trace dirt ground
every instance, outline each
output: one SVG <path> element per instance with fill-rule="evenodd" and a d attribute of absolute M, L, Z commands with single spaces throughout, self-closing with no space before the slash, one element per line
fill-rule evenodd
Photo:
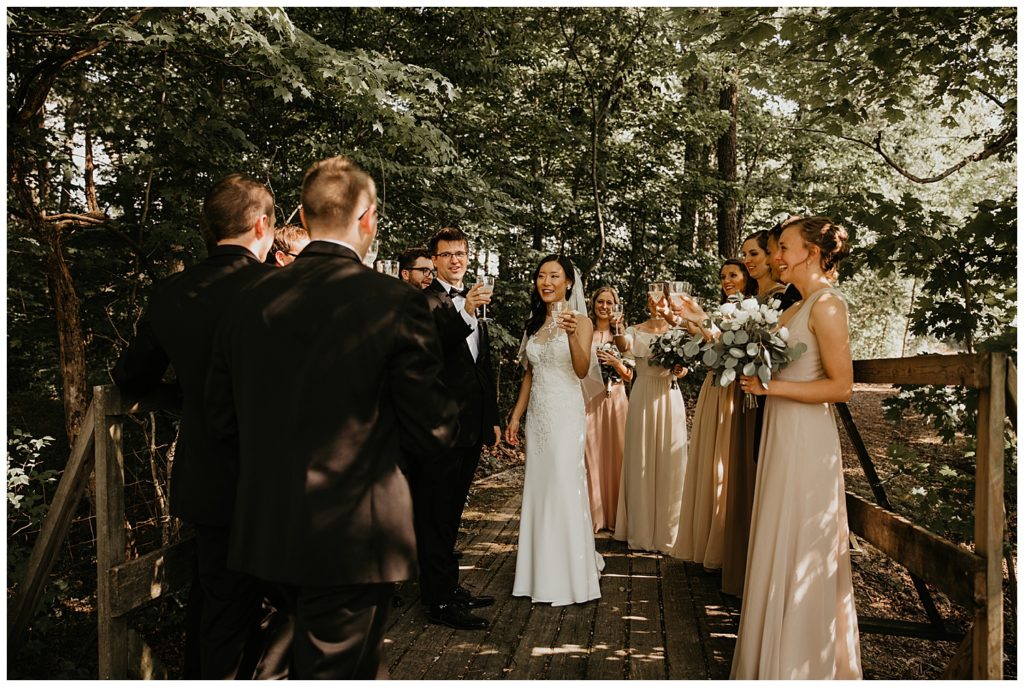
<path fill-rule="evenodd" d="M 8 649 L 8 679 L 96 678 L 95 572 L 85 560 L 70 577 L 74 587 L 53 603 L 48 616 L 37 619 L 26 645 Z M 944 444 L 921 418 L 906 417 L 900 426 L 893 426 L 883 418 L 882 399 L 895 392 L 890 387 L 859 385 L 849 406 L 877 470 L 885 484 L 894 508 L 913 519 L 913 512 L 906 512 L 906 494 L 916 484 L 927 482 L 928 474 L 911 479 L 899 476 L 885 451 L 892 442 L 901 441 L 912 447 L 935 471 L 948 464 L 965 471 L 963 441 Z M 852 560 L 858 613 L 877 617 L 921 621 L 926 619 L 919 600 L 905 570 L 865 543 Z M 863 633 L 860 639 L 866 679 L 940 679 L 944 667 L 956 648 L 955 644 Z M 182 657 L 183 637 L 181 631 L 185 598 L 183 594 L 164 599 L 133 613 L 130 619 L 174 677 Z M 522 474 L 523 454 L 506 447 L 485 451 L 478 477 L 503 488 L 481 489 L 471 495 L 471 505 L 477 509 L 500 505 L 487 503 L 488 499 L 506 500 L 510 491 L 521 488 Z M 1017 678 L 1015 586 L 1005 582 L 1005 678 Z M 870 491 L 853 449 L 840 428 L 844 443 L 844 472 L 848 489 L 870 499 Z M 965 629 L 969 622 L 964 609 L 953 605 L 940 593 L 934 593 L 935 602 L 948 623 Z M 1015 503 L 1008 519 L 1008 541 L 1016 542 Z M 972 506 L 969 494 L 961 508 L 968 515 Z M 692 413 L 695 399 L 687 398 L 687 409 Z"/>

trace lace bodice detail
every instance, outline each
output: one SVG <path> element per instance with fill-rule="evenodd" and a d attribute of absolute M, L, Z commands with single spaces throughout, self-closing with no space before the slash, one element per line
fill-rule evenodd
<path fill-rule="evenodd" d="M 533 374 L 533 389 L 543 389 L 547 392 L 577 394 L 582 398 L 579 379 L 574 372 L 566 331 L 559 329 L 554 334 L 543 329 L 527 341 L 526 352 Z"/>
<path fill-rule="evenodd" d="M 653 365 L 648 362 L 651 354 L 651 342 L 661 334 L 648 333 L 640 330 L 633 326 L 629 326 L 626 333 L 632 337 L 632 346 L 627 356 L 632 357 L 636 362 L 636 373 L 638 377 L 670 377 L 670 371 L 659 365 Z"/>

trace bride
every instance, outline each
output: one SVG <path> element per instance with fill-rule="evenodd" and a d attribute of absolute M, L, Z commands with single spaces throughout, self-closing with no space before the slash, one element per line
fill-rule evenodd
<path fill-rule="evenodd" d="M 604 390 L 598 367 L 590 354 L 593 331 L 586 309 L 578 274 L 567 256 L 549 255 L 541 261 L 534 273 L 534 287 L 531 293 L 531 312 L 520 354 L 526 369 L 517 401 L 506 428 L 506 441 L 517 446 L 520 421 L 529 404 L 530 412 L 526 428 L 526 468 L 513 595 L 558 606 L 589 601 L 600 597 L 599 577 L 605 561 L 595 551 L 584 459 L 586 431 L 585 398 Z M 568 305 L 568 310 L 556 314 L 552 309 Z"/>

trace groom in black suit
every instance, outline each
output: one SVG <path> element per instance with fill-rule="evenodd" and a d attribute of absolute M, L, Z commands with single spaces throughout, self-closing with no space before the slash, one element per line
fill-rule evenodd
<path fill-rule="evenodd" d="M 468 264 L 468 238 L 460 229 L 443 227 L 430 238 L 428 246 L 438 275 L 425 290 L 440 339 L 443 357 L 442 380 L 459 401 L 459 430 L 452 449 L 441 457 L 434 469 L 413 473 L 418 545 L 421 569 L 421 597 L 430 621 L 461 629 L 482 629 L 488 626 L 488 620 L 471 613 L 469 609 L 493 604 L 493 597 L 474 595 L 459 584 L 457 559 L 454 551 L 463 510 L 484 443 L 496 444 L 500 439 L 496 392 L 491 365 L 487 327 L 475 316 L 476 308 L 490 300 L 478 284 L 468 291 L 462 284 Z"/>
<path fill-rule="evenodd" d="M 229 556 L 231 566 L 278 586 L 294 623 L 291 679 L 387 677 L 382 640 L 396 582 L 413 578 L 417 571 L 411 490 L 399 462 L 426 472 L 451 445 L 456 426 L 456 404 L 441 382 L 440 348 L 424 295 L 400 280 L 369 270 L 361 262 L 377 232 L 375 187 L 371 178 L 347 158 L 337 157 L 318 162 L 307 171 L 302 190 L 301 218 L 312 240 L 286 269 L 273 270 L 248 290 L 218 331 L 207 387 L 207 404 L 212 428 L 222 436 L 236 438 L 241 458 Z"/>

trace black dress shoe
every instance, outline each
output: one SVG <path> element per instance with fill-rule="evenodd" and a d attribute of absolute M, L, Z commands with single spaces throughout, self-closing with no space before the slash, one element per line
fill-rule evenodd
<path fill-rule="evenodd" d="M 454 590 L 454 597 L 457 602 L 469 608 L 479 608 L 493 605 L 495 600 L 493 596 L 484 595 L 476 596 L 463 587 L 459 586 Z"/>
<path fill-rule="evenodd" d="M 489 628 L 489 623 L 487 619 L 473 615 L 463 604 L 454 603 L 434 605 L 427 608 L 426 615 L 431 623 L 445 625 L 457 629 L 472 630 Z"/>

